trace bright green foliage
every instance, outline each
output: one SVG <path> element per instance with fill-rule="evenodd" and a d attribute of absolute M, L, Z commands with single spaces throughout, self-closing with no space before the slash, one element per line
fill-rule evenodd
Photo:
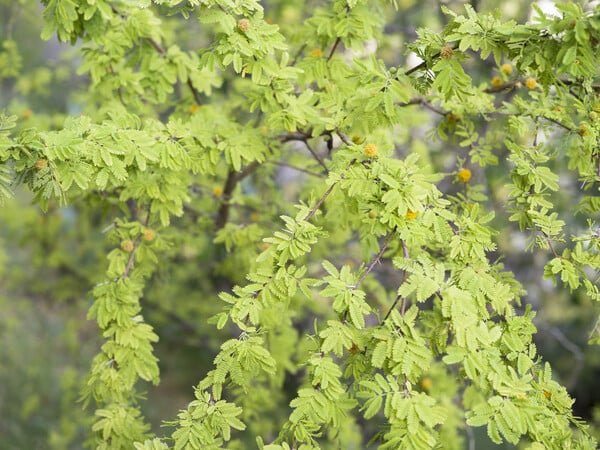
<path fill-rule="evenodd" d="M 121 1 L 46 0 L 42 36 L 80 45 L 80 73 L 90 78 L 83 112 L 58 126 L 39 123 L 27 127 L 14 115 L 0 114 L 0 199 L 7 201 L 17 184 L 26 186 L 44 211 L 63 205 L 89 204 L 102 210 L 108 254 L 104 276 L 92 289 L 88 318 L 96 320 L 103 341 L 81 393 L 85 404 L 95 408 L 90 445 L 102 449 L 242 449 L 256 442 L 261 449 L 364 448 L 369 440 L 380 449 L 462 448 L 464 427 L 485 427 L 493 443 L 530 444 L 530 448 L 596 448 L 586 426 L 572 414 L 573 401 L 538 354 L 531 337 L 536 333 L 531 307 L 521 308 L 522 287 L 497 259 L 495 214 L 486 185 L 486 170 L 507 157 L 505 210 L 530 238 L 529 248 L 547 257 L 543 276 L 572 291 L 583 288 L 588 297 L 599 301 L 600 239 L 598 217 L 600 106 L 598 81 L 600 9 L 590 13 L 573 3 L 559 5 L 559 17 L 545 16 L 539 9 L 533 23 L 504 22 L 499 14 L 444 10 L 448 22 L 442 30 L 418 29 L 418 39 L 404 48 L 423 59 L 417 66 L 393 66 L 367 43 L 386 42 L 383 30 L 397 2 L 348 0 L 307 8 L 304 24 L 281 25 L 255 0 Z M 153 351 L 159 337 L 144 317 L 154 278 L 162 266 L 189 264 L 193 273 L 204 270 L 195 257 L 214 250 L 220 263 L 215 272 L 233 285 L 203 301 L 214 325 L 226 335 L 208 373 L 201 375 L 192 400 L 175 418 L 164 417 L 171 436 L 155 437 L 140 410 L 144 382 L 159 383 L 159 362 Z M 555 208 L 554 195 L 571 181 L 582 186 L 572 202 L 588 220 L 588 230 L 571 229 Z M 456 144 L 461 153 L 443 170 L 432 170 L 422 124 L 433 123 L 426 135 Z M 21 61 L 15 41 L 4 40 L 0 54 L 0 79 L 19 78 Z M 479 79 L 473 65 L 491 56 L 498 66 L 509 61 L 515 68 L 494 85 Z M 190 23 L 203 29 L 191 45 L 177 44 L 177 35 Z M 275 182 L 277 165 L 303 175 Z M 159 300 L 187 305 L 180 291 Z M 378 283 L 378 270 L 384 264 L 392 281 Z M 283 384 L 294 377 L 291 397 Z"/>

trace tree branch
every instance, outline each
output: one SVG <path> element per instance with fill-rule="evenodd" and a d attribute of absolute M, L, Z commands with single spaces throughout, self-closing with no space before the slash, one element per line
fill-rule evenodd
<path fill-rule="evenodd" d="M 328 188 L 313 208 L 305 218 L 306 219 L 303 220 L 308 221 L 315 215 L 317 211 L 329 195 L 330 195 L 334 188 L 336 184 L 334 183 Z"/>
<path fill-rule="evenodd" d="M 389 245 L 392 239 L 396 233 L 396 229 L 394 229 L 388 236 L 384 242 L 380 250 L 377 254 L 372 260 L 365 271 L 358 280 L 354 287 L 355 290 L 361 285 L 364 280 L 374 267 L 380 260 L 383 254 Z"/>
<path fill-rule="evenodd" d="M 390 307 L 381 323 L 383 323 L 387 320 L 391 313 L 396 307 L 401 298 L 402 300 L 401 313 L 402 317 L 405 313 L 406 303 L 406 298 L 399 295 L 397 295 L 391 307 Z M 403 253 L 403 257 L 408 260 L 409 257 L 408 248 L 407 248 L 405 240 L 401 240 L 401 242 Z M 399 287 L 403 285 L 407 278 L 407 272 L 408 271 L 404 270 L 401 282 Z"/>
<path fill-rule="evenodd" d="M 217 212 L 215 223 L 216 230 L 219 230 L 225 226 L 229 218 L 230 208 L 230 200 L 233 192 L 238 183 L 246 177 L 253 173 L 259 165 L 259 162 L 253 161 L 241 171 L 237 172 L 232 169 L 229 170 L 227 178 L 224 184 L 221 203 Z"/>
<path fill-rule="evenodd" d="M 338 46 L 341 41 L 341 37 L 337 37 L 335 42 L 327 59 L 327 61 L 330 61 L 334 54 Z"/>

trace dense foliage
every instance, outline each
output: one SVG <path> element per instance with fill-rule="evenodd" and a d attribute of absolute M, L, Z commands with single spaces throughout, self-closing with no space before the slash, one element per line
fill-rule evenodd
<path fill-rule="evenodd" d="M 30 286 L 56 302 L 88 308 L 102 339 L 79 394 L 92 420 L 75 411 L 76 371 L 46 375 L 62 380 L 64 422 L 49 444 L 61 449 L 76 441 L 79 425 L 86 427 L 88 445 L 101 449 L 232 448 L 290 449 L 367 448 L 396 449 L 463 448 L 470 429 L 484 426 L 490 439 L 534 449 L 596 448 L 587 425 L 572 412 L 573 400 L 533 344 L 535 314 L 515 273 L 504 266 L 498 242 L 507 222 L 514 222 L 528 239 L 527 249 L 545 260 L 542 276 L 573 295 L 599 301 L 600 104 L 598 79 L 600 12 L 574 3 L 559 4 L 557 16 L 535 9 L 534 19 L 524 25 L 468 6 L 444 10 L 442 29 L 419 28 L 413 40 L 395 26 L 400 1 L 267 2 L 264 9 L 256 0 L 43 0 L 43 38 L 74 44 L 78 81 L 68 75 L 71 62 L 58 60 L 54 68 L 25 73 L 16 29 L 5 26 L 0 57 L 0 79 L 23 98 L 57 85 L 57 111 L 43 116 L 14 99 L 0 119 L 0 194 L 5 204 L 6 228 L 23 239 L 14 261 L 34 261 L 29 274 L 11 272 L 11 286 Z M 197 386 L 157 438 L 142 411 L 144 391 L 159 383 L 160 363 L 155 350 L 159 338 L 195 348 Z M 41 210 L 16 211 L 13 195 L 25 199 L 24 186 Z M 67 330 L 73 359 L 78 358 L 80 330 Z M 1 3 L 6 8 L 30 7 L 25 1 Z M 35 397 L 21 417 L 40 407 Z M 589 345 L 600 343 L 595 327 Z M 81 286 L 91 288 L 89 303 Z"/>

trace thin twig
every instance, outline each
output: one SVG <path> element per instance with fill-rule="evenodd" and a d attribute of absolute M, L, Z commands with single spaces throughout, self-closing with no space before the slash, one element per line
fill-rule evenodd
<path fill-rule="evenodd" d="M 343 143 L 347 145 L 351 145 L 353 144 L 351 140 L 343 133 L 338 130 L 336 130 L 336 134 L 339 136 Z"/>
<path fill-rule="evenodd" d="M 383 254 L 387 248 L 396 232 L 395 228 L 389 235 L 384 242 L 380 250 L 377 254 L 372 260 L 365 271 L 358 280 L 356 284 L 354 285 L 354 289 L 357 289 L 361 285 L 364 280 L 374 267 L 380 260 Z"/>
<path fill-rule="evenodd" d="M 323 174 L 322 174 L 315 172 L 299 167 L 284 162 L 276 161 L 264 161 L 267 163 L 289 168 L 308 174 L 312 176 L 323 178 Z"/>
<path fill-rule="evenodd" d="M 330 61 L 334 54 L 338 46 L 341 41 L 341 37 L 337 37 L 335 42 L 327 59 L 327 61 Z"/>
<path fill-rule="evenodd" d="M 201 98 L 200 93 L 195 87 L 192 82 L 189 76 L 186 83 L 191 91 L 195 101 L 200 106 L 203 102 Z M 166 49 L 162 45 L 152 38 L 148 37 L 146 39 L 155 50 L 159 53 L 164 56 L 166 53 Z"/>
<path fill-rule="evenodd" d="M 312 148 L 308 142 L 309 141 L 305 139 L 303 141 L 306 147 L 313 156 L 317 161 L 324 169 L 325 173 L 329 173 L 329 170 L 322 159 L 319 156 Z"/>
<path fill-rule="evenodd" d="M 483 90 L 483 92 L 488 93 L 496 93 L 515 88 L 517 84 L 525 80 L 518 79 L 509 82 L 503 83 L 497 86 L 492 86 Z"/>
<path fill-rule="evenodd" d="M 557 327 L 544 324 L 537 325 L 552 335 L 564 348 L 572 353 L 576 361 L 573 369 L 568 380 L 565 384 L 568 390 L 575 386 L 578 380 L 580 372 L 581 372 L 584 360 L 584 354 L 580 348 L 574 343 Z"/>
<path fill-rule="evenodd" d="M 224 227 L 228 220 L 229 216 L 230 206 L 229 202 L 232 193 L 236 185 L 236 172 L 232 169 L 230 169 L 224 185 L 222 195 L 221 193 L 222 198 L 217 214 L 215 222 L 215 226 L 217 230 L 219 230 Z"/>
<path fill-rule="evenodd" d="M 290 66 L 295 66 L 296 63 L 298 59 L 306 47 L 307 45 L 305 42 L 299 49 L 292 60 L 290 64 Z"/>
<path fill-rule="evenodd" d="M 542 119 L 544 119 L 549 121 L 561 127 L 566 130 L 570 131 L 574 131 L 574 129 L 555 119 L 545 116 L 538 116 Z"/>
<path fill-rule="evenodd" d="M 402 317 L 405 313 L 406 303 L 406 298 L 399 295 L 397 295 L 391 307 L 390 307 L 381 323 L 385 322 L 387 320 L 391 313 L 396 307 L 401 298 L 402 300 L 401 313 Z M 403 252 L 403 256 L 406 260 L 409 258 L 408 249 L 406 245 L 405 240 L 401 240 L 401 244 Z M 404 269 L 402 279 L 400 285 L 401 287 L 407 279 L 407 271 Z"/>
<path fill-rule="evenodd" d="M 195 101 L 197 105 L 202 105 L 203 102 L 199 92 L 195 87 L 192 82 L 190 78 L 189 79 L 188 77 L 187 84 L 191 91 Z"/>
<path fill-rule="evenodd" d="M 122 278 L 124 279 L 128 277 L 131 270 L 132 270 L 136 253 L 141 241 L 142 236 L 140 234 L 135 240 L 126 265 Z M 144 222 L 144 227 L 147 227 L 150 219 L 151 205 L 149 205 L 146 218 Z"/>
<path fill-rule="evenodd" d="M 544 232 L 540 230 L 540 231 L 544 237 L 551 251 L 556 258 L 560 258 L 559 254 L 556 251 L 548 235 Z"/>
<path fill-rule="evenodd" d="M 448 114 L 445 112 L 437 108 L 427 101 L 423 99 L 421 103 L 424 106 L 428 109 L 436 113 L 445 117 Z"/>
<path fill-rule="evenodd" d="M 321 197 L 313 208 L 305 218 L 304 221 L 309 221 L 316 213 L 320 207 L 333 190 L 336 184 L 337 183 L 333 183 L 325 192 Z"/>
<path fill-rule="evenodd" d="M 422 62 L 415 66 L 410 69 L 406 70 L 403 74 L 407 76 L 427 66 L 427 61 L 423 60 Z M 439 56 L 439 52 L 437 55 L 434 55 L 434 58 Z"/>

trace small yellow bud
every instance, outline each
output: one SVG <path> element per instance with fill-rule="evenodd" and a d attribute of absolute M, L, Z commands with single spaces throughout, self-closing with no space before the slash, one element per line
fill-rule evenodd
<path fill-rule="evenodd" d="M 31 116 L 32 118 L 33 112 L 29 109 L 27 109 L 23 111 L 22 116 L 23 119 L 29 119 Z"/>
<path fill-rule="evenodd" d="M 133 251 L 134 245 L 132 241 L 130 240 L 126 240 L 121 243 L 121 249 L 126 252 L 129 253 Z"/>
<path fill-rule="evenodd" d="M 259 215 L 257 212 L 252 212 L 249 217 L 252 222 L 256 222 L 258 221 L 260 216 Z"/>
<path fill-rule="evenodd" d="M 190 105 L 189 109 L 188 109 L 191 114 L 194 114 L 199 111 L 200 108 L 199 105 L 195 104 L 191 104 L 193 105 Z"/>
<path fill-rule="evenodd" d="M 423 390 L 428 391 L 430 390 L 433 384 L 432 379 L 428 377 L 424 377 L 421 382 L 421 386 Z"/>
<path fill-rule="evenodd" d="M 525 86 L 530 90 L 532 90 L 536 88 L 537 87 L 537 83 L 536 79 L 532 78 L 527 78 L 525 81 Z"/>
<path fill-rule="evenodd" d="M 496 87 L 501 86 L 503 83 L 502 79 L 500 77 L 496 76 L 494 76 L 491 80 L 491 84 Z"/>
<path fill-rule="evenodd" d="M 223 194 L 223 189 L 219 186 L 215 186 L 212 190 L 214 196 L 219 197 Z"/>
<path fill-rule="evenodd" d="M 363 143 L 365 139 L 361 136 L 359 135 L 353 135 L 351 138 L 352 142 L 357 145 L 359 145 Z"/>
<path fill-rule="evenodd" d="M 47 164 L 47 160 L 43 158 L 41 159 L 39 159 L 35 164 L 35 166 L 34 166 L 37 171 L 39 171 Z"/>
<path fill-rule="evenodd" d="M 316 48 L 312 50 L 311 50 L 309 54 L 312 57 L 317 58 L 321 58 L 323 55 L 322 50 L 317 48 Z"/>
<path fill-rule="evenodd" d="M 464 183 L 466 183 L 470 181 L 472 174 L 470 170 L 466 168 L 462 168 L 464 169 L 459 170 L 458 174 L 458 178 Z"/>
<path fill-rule="evenodd" d="M 506 64 L 502 64 L 500 68 L 500 72 L 506 76 L 507 76 L 513 73 L 513 68 L 511 64 L 505 63 Z"/>
<path fill-rule="evenodd" d="M 374 219 L 377 218 L 378 214 L 377 211 L 373 210 L 371 210 L 370 212 L 369 210 L 368 216 L 370 219 Z"/>
<path fill-rule="evenodd" d="M 376 158 L 378 155 L 378 150 L 376 145 L 371 143 L 370 143 L 365 146 L 364 151 L 365 155 L 370 158 Z"/>
<path fill-rule="evenodd" d="M 446 114 L 446 118 L 449 122 L 454 123 L 455 123 L 460 121 L 460 117 L 457 115 L 451 112 Z"/>
<path fill-rule="evenodd" d="M 440 51 L 440 56 L 444 59 L 451 59 L 454 53 L 454 51 L 451 46 L 445 45 Z"/>
<path fill-rule="evenodd" d="M 548 392 L 550 391 L 544 389 L 543 392 L 543 394 L 547 400 L 551 400 L 552 396 L 551 392 Z"/>
<path fill-rule="evenodd" d="M 145 241 L 153 241 L 155 238 L 155 234 L 154 230 L 150 229 L 146 229 L 143 233 L 143 236 L 142 236 Z"/>
<path fill-rule="evenodd" d="M 406 220 L 413 220 L 417 218 L 419 212 L 413 211 L 409 209 L 406 214 L 405 216 Z"/>
<path fill-rule="evenodd" d="M 237 24 L 238 29 L 243 32 L 245 32 L 250 29 L 250 22 L 249 20 L 244 18 L 245 19 L 240 19 Z"/>
<path fill-rule="evenodd" d="M 582 137 L 587 137 L 589 134 L 589 130 L 587 126 L 583 124 L 581 124 L 578 128 L 577 130 L 579 135 Z"/>

